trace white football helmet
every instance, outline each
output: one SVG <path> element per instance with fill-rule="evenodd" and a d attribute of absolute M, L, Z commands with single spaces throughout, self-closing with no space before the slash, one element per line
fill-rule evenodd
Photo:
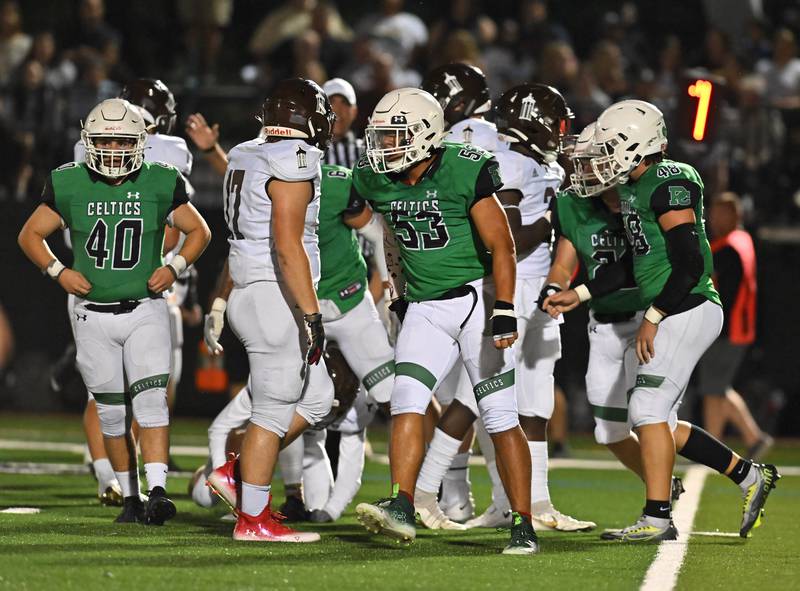
<path fill-rule="evenodd" d="M 402 88 L 388 92 L 377 104 L 366 128 L 366 152 L 371 168 L 377 173 L 399 172 L 428 157 L 432 151 L 440 146 L 446 134 L 444 130 L 444 116 L 442 108 L 437 100 L 427 92 L 417 88 Z"/>
<path fill-rule="evenodd" d="M 592 122 L 583 129 L 576 137 L 573 148 L 569 156 L 573 164 L 574 171 L 570 174 L 570 190 L 581 197 L 590 197 L 599 193 L 606 189 L 594 173 L 592 166 L 592 159 L 603 155 L 594 143 L 594 138 L 596 123 Z"/>
<path fill-rule="evenodd" d="M 666 126 L 662 112 L 653 104 L 639 100 L 623 100 L 607 108 L 597 119 L 594 136 L 594 143 L 601 155 L 591 159 L 593 171 L 605 189 L 628 181 L 628 175 L 646 156 L 663 152 L 667 145 Z"/>
<path fill-rule="evenodd" d="M 144 157 L 144 150 L 147 137 L 146 124 L 139 108 L 122 99 L 113 98 L 105 100 L 93 108 L 85 120 L 81 134 L 81 138 L 85 148 L 85 159 L 87 166 L 98 174 L 111 178 L 116 178 L 130 174 L 141 168 Z M 129 140 L 133 147 L 118 149 L 98 148 L 95 143 L 98 138 Z"/>

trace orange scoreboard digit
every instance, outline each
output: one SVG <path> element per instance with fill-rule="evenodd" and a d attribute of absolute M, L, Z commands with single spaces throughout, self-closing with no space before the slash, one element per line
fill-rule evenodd
<path fill-rule="evenodd" d="M 692 131 L 692 138 L 696 141 L 700 142 L 704 140 L 706 134 L 713 90 L 713 85 L 711 81 L 702 79 L 698 79 L 688 86 L 687 91 L 689 96 L 698 99 L 697 102 Z"/>

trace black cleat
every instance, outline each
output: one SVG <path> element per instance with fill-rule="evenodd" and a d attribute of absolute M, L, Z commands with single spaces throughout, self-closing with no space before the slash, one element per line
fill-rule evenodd
<path fill-rule="evenodd" d="M 145 508 L 144 504 L 137 494 L 137 496 L 124 497 L 123 502 L 123 510 L 115 520 L 115 523 L 145 523 Z"/>
<path fill-rule="evenodd" d="M 279 507 L 279 512 L 285 516 L 285 522 L 301 522 L 309 520 L 310 513 L 306 508 L 302 499 L 295 496 L 288 496 L 283 504 Z"/>
<path fill-rule="evenodd" d="M 174 517 L 176 513 L 176 509 L 174 504 L 166 495 L 165 490 L 161 487 L 154 487 L 149 493 L 149 498 L 146 505 L 144 523 L 147 525 L 163 525 L 164 522 Z"/>

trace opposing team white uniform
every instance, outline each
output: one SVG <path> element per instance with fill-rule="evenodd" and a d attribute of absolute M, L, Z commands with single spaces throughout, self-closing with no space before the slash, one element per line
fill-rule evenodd
<path fill-rule="evenodd" d="M 283 438 L 295 411 L 312 425 L 322 419 L 330 409 L 333 398 L 333 385 L 322 361 L 313 367 L 305 365 L 306 335 L 302 314 L 283 283 L 273 239 L 272 202 L 267 193 L 271 180 L 294 182 L 307 181 L 313 185 L 313 198 L 307 207 L 303 240 L 311 265 L 313 282 L 319 279 L 319 253 L 316 233 L 322 151 L 299 140 L 284 140 L 272 143 L 257 139 L 242 143 L 231 150 L 224 184 L 225 202 L 224 211 L 230 235 L 229 267 L 234 286 L 228 301 L 227 315 L 231 327 L 248 352 L 253 408 L 251 422 Z"/>
<path fill-rule="evenodd" d="M 461 143 L 472 144 L 491 152 L 499 150 L 506 143 L 500 141 L 495 124 L 482 118 L 468 118 L 454 124 L 450 129 L 446 141 Z"/>
<path fill-rule="evenodd" d="M 547 314 L 538 309 L 536 302 L 549 270 L 551 259 L 549 241 L 542 244 L 517 263 L 517 281 L 515 301 L 515 308 L 518 318 L 519 339 L 515 345 L 518 406 L 521 415 L 549 419 L 552 415 L 554 403 L 554 367 L 561 354 L 559 321 L 554 320 Z M 501 191 L 519 191 L 522 196 L 519 206 L 522 224 L 530 225 L 545 214 L 565 177 L 564 169 L 556 163 L 542 164 L 513 150 L 503 149 L 494 154 L 500 166 L 500 174 L 503 184 Z"/>

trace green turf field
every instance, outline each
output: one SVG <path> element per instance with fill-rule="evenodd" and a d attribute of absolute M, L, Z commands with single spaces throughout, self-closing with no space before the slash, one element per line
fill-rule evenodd
<path fill-rule="evenodd" d="M 284 589 L 447 589 L 452 590 L 530 588 L 559 589 L 638 589 L 658 547 L 652 545 L 633 547 L 600 541 L 596 533 L 560 534 L 540 533 L 542 552 L 535 557 L 505 557 L 497 554 L 509 537 L 506 531 L 483 530 L 449 534 L 421 530 L 417 542 L 408 549 L 368 536 L 349 513 L 338 523 L 317 528 L 324 536 L 320 543 L 307 545 L 234 543 L 229 537 L 233 525 L 219 520 L 223 510 L 210 512 L 195 506 L 186 494 L 187 479 L 172 478 L 169 485 L 180 514 L 163 528 L 113 525 L 118 509 L 101 507 L 94 499 L 95 484 L 89 475 L 32 475 L 0 474 L 0 508 L 24 506 L 41 508 L 39 515 L 0 514 L 0 589 Z M 769 589 L 797 589 L 800 542 L 800 476 L 785 476 L 771 496 L 764 525 L 748 540 L 725 536 L 692 536 L 678 583 L 679 589 L 744 589 L 767 585 Z M 607 470 L 555 469 L 550 474 L 550 487 L 558 508 L 577 517 L 596 520 L 600 528 L 624 526 L 635 518 L 643 500 L 639 481 L 627 472 Z M 738 490 L 725 478 L 711 474 L 705 482 L 694 530 L 704 532 L 738 532 L 740 504 Z M 80 442 L 80 424 L 76 417 L 4 417 L 0 417 L 0 440 Z M 57 451 L 0 450 L 0 463 L 15 462 L 80 463 L 80 454 Z M 388 467 L 369 461 L 358 500 L 375 500 L 388 492 Z M 205 423 L 201 421 L 177 421 L 174 444 L 202 446 Z M 481 510 L 489 503 L 489 480 L 484 467 L 471 469 L 476 499 Z M 786 443 L 773 454 L 785 466 L 800 466 L 800 447 Z M 578 439 L 576 456 L 608 458 Z M 189 469 L 200 463 L 200 457 L 180 456 L 179 463 Z M 375 447 L 382 448 L 380 436 Z"/>

